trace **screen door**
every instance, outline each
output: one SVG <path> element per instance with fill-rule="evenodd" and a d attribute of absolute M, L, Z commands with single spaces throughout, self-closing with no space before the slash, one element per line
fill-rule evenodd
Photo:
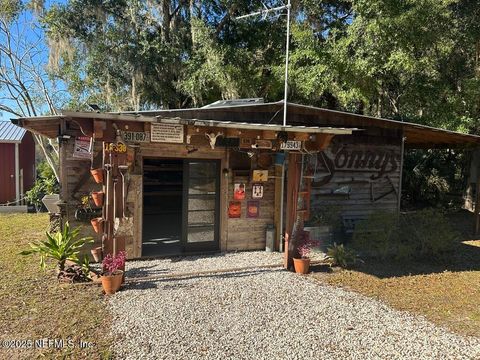
<path fill-rule="evenodd" d="M 215 160 L 184 160 L 184 178 L 183 233 L 182 240 L 184 251 L 188 252 L 197 251 L 209 251 L 218 250 L 219 246 L 219 238 L 218 234 L 219 224 L 219 161 Z"/>

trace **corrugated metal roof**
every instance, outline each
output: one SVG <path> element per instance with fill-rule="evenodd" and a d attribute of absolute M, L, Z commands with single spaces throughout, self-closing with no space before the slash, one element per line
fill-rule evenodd
<path fill-rule="evenodd" d="M 24 135 L 25 135 L 26 131 L 25 129 L 15 125 L 8 121 L 0 121 L 0 143 L 18 143 L 22 141 Z"/>

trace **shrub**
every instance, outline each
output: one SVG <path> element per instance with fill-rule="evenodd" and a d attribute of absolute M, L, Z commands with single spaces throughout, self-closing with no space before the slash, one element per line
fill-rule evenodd
<path fill-rule="evenodd" d="M 28 203 L 35 206 L 37 213 L 41 210 L 43 205 L 42 198 L 46 195 L 50 195 L 59 192 L 59 185 L 51 169 L 46 162 L 41 162 L 37 167 L 37 178 L 33 186 L 30 190 L 25 192 L 25 198 Z"/>
<path fill-rule="evenodd" d="M 93 238 L 87 237 L 77 239 L 80 229 L 78 228 L 71 230 L 68 221 L 64 227 L 63 231 L 58 231 L 54 234 L 46 233 L 47 239 L 48 240 L 29 243 L 30 249 L 21 252 L 20 255 L 29 255 L 37 253 L 40 255 L 40 265 L 42 269 L 45 269 L 45 259 L 50 258 L 56 260 L 58 264 L 58 268 L 61 272 L 65 270 L 65 262 L 68 260 L 78 263 L 78 255 L 81 249 L 85 244 L 94 242 Z"/>
<path fill-rule="evenodd" d="M 355 251 L 352 249 L 346 247 L 342 244 L 338 246 L 335 242 L 333 246 L 327 249 L 327 259 L 331 260 L 333 265 L 343 267 L 341 268 L 346 268 L 355 264 L 360 261 Z"/>
<path fill-rule="evenodd" d="M 456 242 L 459 238 L 459 234 L 454 230 L 443 213 L 434 209 L 427 209 L 402 216 L 400 224 L 399 243 L 403 249 L 408 249 L 411 253 L 406 252 L 403 254 L 399 253 L 397 257 L 402 258 L 410 256 L 420 259 L 424 259 L 431 258 L 431 259 L 444 261 L 448 259 L 454 251 Z"/>
<path fill-rule="evenodd" d="M 353 237 L 353 243 L 355 248 L 364 253 L 384 260 L 390 257 L 394 257 L 399 260 L 414 259 L 429 259 L 439 261 L 445 261 L 453 252 L 458 236 L 442 212 L 434 209 L 425 209 L 414 213 L 404 214 L 398 219 L 397 215 L 393 213 L 373 213 L 368 219 L 357 224 Z"/>
<path fill-rule="evenodd" d="M 397 215 L 390 212 L 374 212 L 365 220 L 360 221 L 355 227 L 353 235 L 353 246 L 367 255 L 379 257 L 383 260 L 395 252 L 395 237 L 397 229 Z"/>

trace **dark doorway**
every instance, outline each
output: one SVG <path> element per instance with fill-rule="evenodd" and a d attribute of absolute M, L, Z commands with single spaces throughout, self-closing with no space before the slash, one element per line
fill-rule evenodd
<path fill-rule="evenodd" d="M 183 205 L 183 160 L 157 159 L 144 159 L 143 198 L 143 225 L 142 256 L 177 255 L 182 253 L 182 247 L 181 243 L 182 233 Z"/>
<path fill-rule="evenodd" d="M 151 159 L 145 158 L 144 162 L 143 193 L 143 224 L 142 257 L 178 255 L 187 252 L 195 252 L 216 251 L 219 247 L 219 213 L 220 162 L 215 160 Z"/>

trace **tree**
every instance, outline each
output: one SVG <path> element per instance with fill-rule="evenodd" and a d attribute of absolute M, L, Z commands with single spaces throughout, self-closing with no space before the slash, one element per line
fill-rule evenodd
<path fill-rule="evenodd" d="M 58 103 L 57 93 L 55 89 L 55 84 L 42 65 L 45 64 L 47 50 L 41 30 L 34 14 L 34 10 L 41 11 L 40 3 L 32 2 L 26 5 L 14 0 L 2 0 L 0 8 L 0 110 L 19 117 L 34 116 L 48 114 L 56 114 L 55 104 Z M 48 139 L 37 134 L 33 134 L 35 140 L 45 157 L 58 181 L 58 146 Z"/>

